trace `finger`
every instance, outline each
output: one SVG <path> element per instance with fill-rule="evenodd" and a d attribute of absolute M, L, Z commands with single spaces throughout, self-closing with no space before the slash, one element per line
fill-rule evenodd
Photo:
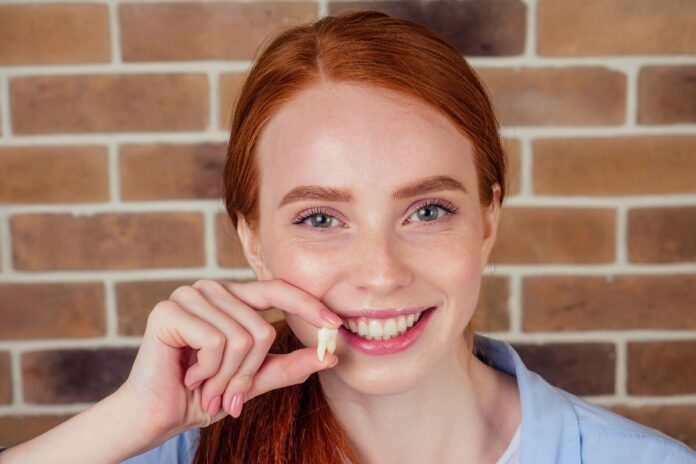
<path fill-rule="evenodd" d="M 213 304 L 197 289 L 190 286 L 181 286 L 174 291 L 171 297 L 187 310 L 199 317 L 208 321 L 215 326 L 225 335 L 226 341 L 221 361 L 216 370 L 213 374 L 203 378 L 192 379 L 187 385 L 194 385 L 204 379 L 202 390 L 202 409 L 207 410 L 212 399 L 223 394 L 229 380 L 235 373 L 254 343 L 250 334 L 231 316 L 227 314 Z"/>
<path fill-rule="evenodd" d="M 281 279 L 242 282 L 228 281 L 220 281 L 221 284 L 235 296 L 256 310 L 268 310 L 274 308 L 300 316 L 304 320 L 318 328 L 328 326 L 332 328 L 338 328 L 343 322 L 339 316 L 332 312 L 315 297 L 301 289 Z"/>
<path fill-rule="evenodd" d="M 322 363 L 317 358 L 315 348 L 302 348 L 287 354 L 269 354 L 254 378 L 253 385 L 245 397 L 245 401 L 271 390 L 304 382 L 309 376 L 315 372 L 332 367 L 339 361 L 335 354 L 327 353 Z"/>

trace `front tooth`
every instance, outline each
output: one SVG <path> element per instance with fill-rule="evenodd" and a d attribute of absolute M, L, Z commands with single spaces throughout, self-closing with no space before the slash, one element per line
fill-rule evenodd
<path fill-rule="evenodd" d="M 359 320 L 358 325 L 358 331 L 359 335 L 364 336 L 370 335 L 369 334 L 368 327 L 366 322 L 363 320 Z"/>
<path fill-rule="evenodd" d="M 395 318 L 390 318 L 385 321 L 384 326 L 384 333 L 383 335 L 385 339 L 387 339 L 397 335 L 398 334 L 397 327 L 397 323 Z"/>
<path fill-rule="evenodd" d="M 368 327 L 369 331 L 369 335 L 375 338 L 377 338 L 382 337 L 383 333 L 383 328 L 381 324 L 377 321 L 372 319 L 369 323 Z"/>
<path fill-rule="evenodd" d="M 404 333 L 407 329 L 406 321 L 406 317 L 402 315 L 399 315 L 397 319 L 397 328 L 399 333 Z"/>

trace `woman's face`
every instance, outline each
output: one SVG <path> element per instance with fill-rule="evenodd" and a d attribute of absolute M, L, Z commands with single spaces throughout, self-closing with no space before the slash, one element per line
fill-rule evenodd
<path fill-rule="evenodd" d="M 351 388 L 366 394 L 386 394 L 409 390 L 435 367 L 453 362 L 478 300 L 482 273 L 495 238 L 499 209 L 497 200 L 490 209 L 483 209 L 479 203 L 472 144 L 444 115 L 427 105 L 397 92 L 348 83 L 323 83 L 306 90 L 282 106 L 269 121 L 261 134 L 257 153 L 260 172 L 259 232 L 244 246 L 248 258 L 260 247 L 259 261 L 250 260 L 258 279 L 280 278 L 308 292 L 343 318 L 360 310 L 409 307 L 436 307 L 415 342 L 405 350 L 381 355 L 367 354 L 348 345 L 343 334 L 339 334 L 336 351 L 340 363 L 322 375 L 334 375 Z M 317 345 L 317 329 L 296 316 L 285 314 L 291 329 L 306 346 Z M 404 190 L 436 176 L 447 176 L 462 185 L 464 190 L 447 187 L 426 192 Z M 295 196 L 292 202 L 283 201 L 288 193 L 304 185 L 345 192 L 325 198 Z"/>

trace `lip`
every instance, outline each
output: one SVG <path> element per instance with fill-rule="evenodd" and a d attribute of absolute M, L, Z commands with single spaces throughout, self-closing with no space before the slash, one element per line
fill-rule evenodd
<path fill-rule="evenodd" d="M 349 346 L 359 351 L 369 355 L 386 355 L 404 351 L 415 343 L 428 324 L 430 317 L 437 307 L 433 306 L 425 310 L 415 325 L 409 330 L 403 334 L 386 340 L 369 340 L 359 336 L 342 326 L 339 327 L 339 332 L 344 338 Z M 405 314 L 403 311 L 397 314 Z"/>
<path fill-rule="evenodd" d="M 348 313 L 344 313 L 336 312 L 336 314 L 343 319 L 350 319 L 362 317 L 376 319 L 384 319 L 396 317 L 400 315 L 405 315 L 414 314 L 431 308 L 434 306 L 422 306 L 418 307 L 391 308 L 379 309 L 367 309 L 355 311 Z"/>

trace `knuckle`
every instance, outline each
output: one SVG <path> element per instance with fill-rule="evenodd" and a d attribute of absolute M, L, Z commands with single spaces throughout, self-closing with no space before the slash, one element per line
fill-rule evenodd
<path fill-rule="evenodd" d="M 231 345 L 234 350 L 239 352 L 243 352 L 245 353 L 249 351 L 253 344 L 253 338 L 248 334 L 244 333 L 240 333 L 235 335 L 232 339 Z"/>
<path fill-rule="evenodd" d="M 176 300 L 185 299 L 193 295 L 193 294 L 197 294 L 197 290 L 189 285 L 183 285 L 175 289 L 170 296 L 170 300 Z"/>
<path fill-rule="evenodd" d="M 259 341 L 265 345 L 270 346 L 276 338 L 277 333 L 275 328 L 269 323 L 264 323 L 261 327 L 258 332 Z"/>
<path fill-rule="evenodd" d="M 193 284 L 192 285 L 193 288 L 201 290 L 208 290 L 217 289 L 221 286 L 220 285 L 219 283 L 211 279 L 199 279 Z"/>
<path fill-rule="evenodd" d="M 218 332 L 214 332 L 216 333 L 211 334 L 208 340 L 208 345 L 213 349 L 219 349 L 224 348 L 226 343 L 226 339 L 224 335 Z"/>

